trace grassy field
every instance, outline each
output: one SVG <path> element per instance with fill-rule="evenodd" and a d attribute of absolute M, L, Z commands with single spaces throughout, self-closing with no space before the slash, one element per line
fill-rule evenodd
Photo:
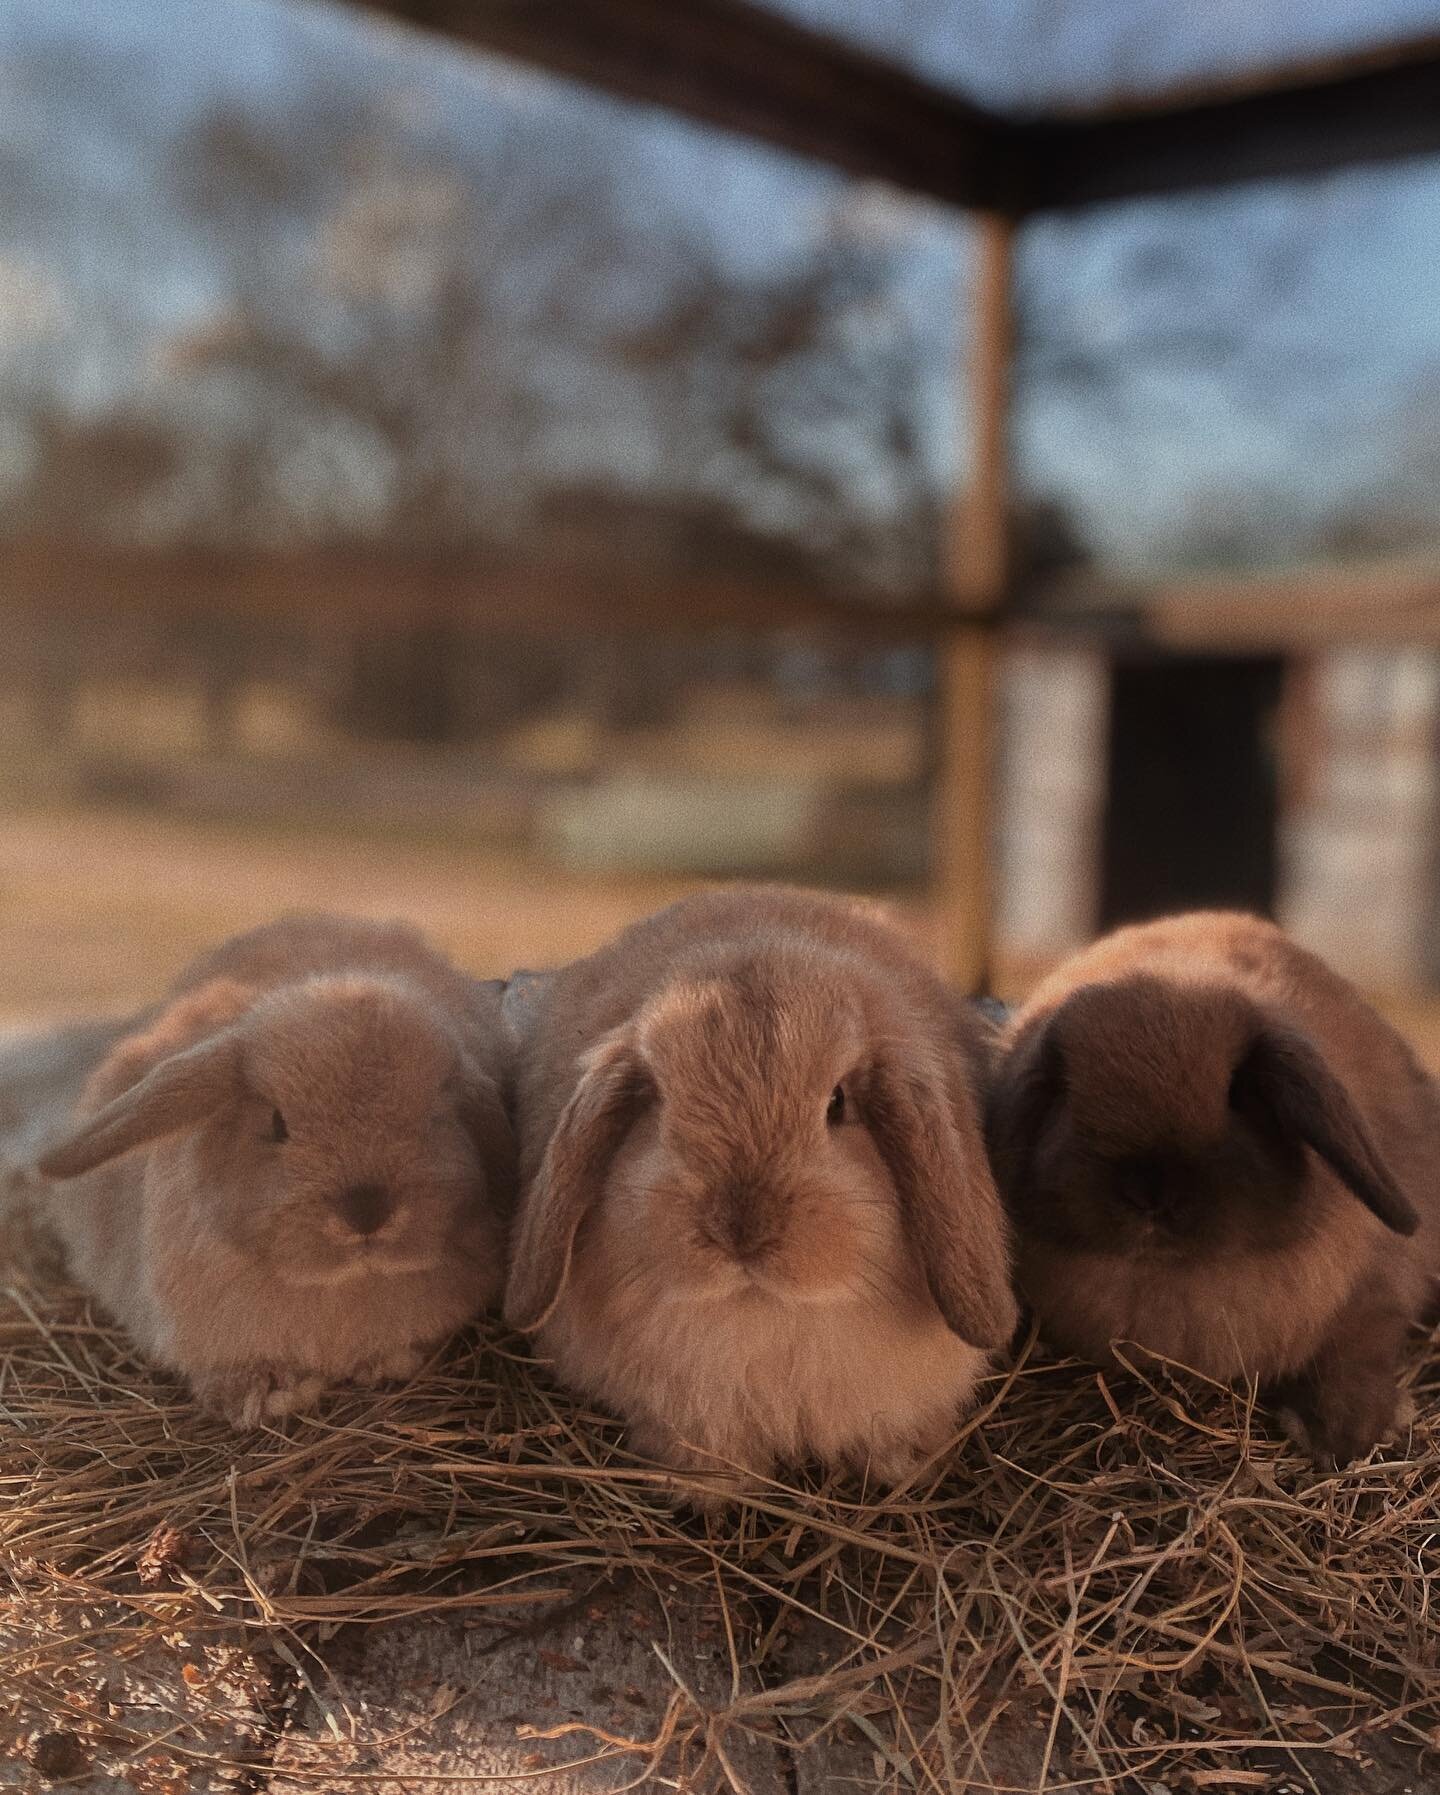
<path fill-rule="evenodd" d="M 486 848 L 349 828 L 326 831 L 267 823 L 245 828 L 117 809 L 21 809 L 0 820 L 0 1027 L 118 1010 L 155 996 L 192 955 L 230 934 L 287 911 L 330 908 L 378 918 L 403 917 L 418 925 L 468 970 L 484 977 L 561 962 L 595 947 L 624 925 L 695 886 L 694 878 L 574 871 Z M 913 896 L 894 900 L 894 916 L 927 951 L 933 946 L 930 918 Z"/>
<path fill-rule="evenodd" d="M 269 826 L 250 831 L 113 811 L 22 811 L 0 821 L 0 1022 L 15 1023 L 121 1008 L 153 996 L 192 955 L 225 936 L 288 910 L 323 908 L 412 920 L 477 975 L 491 975 L 584 953 L 625 922 L 685 889 L 680 882 L 653 879 L 574 877 L 475 851 L 354 833 L 285 832 Z"/>
<path fill-rule="evenodd" d="M 154 997 L 191 956 L 229 934 L 288 910 L 328 907 L 379 918 L 401 916 L 419 925 L 466 968 L 484 977 L 562 961 L 593 948 L 627 922 L 681 894 L 696 881 L 631 874 L 603 875 L 572 871 L 490 850 L 352 829 L 327 832 L 265 824 L 246 829 L 115 809 L 19 810 L 0 820 L 0 1028 L 117 1011 Z M 1414 1041 L 1427 1062 L 1440 1071 L 1440 998 L 1388 993 L 1378 1000 Z M 892 894 L 893 917 L 927 954 L 938 948 L 935 926 L 921 895 Z M 999 986 L 1012 999 L 1040 969 L 1001 958 Z"/>

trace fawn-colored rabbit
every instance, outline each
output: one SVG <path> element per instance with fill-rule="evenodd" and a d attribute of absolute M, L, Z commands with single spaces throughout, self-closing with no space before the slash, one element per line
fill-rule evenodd
<path fill-rule="evenodd" d="M 703 1499 L 722 1500 L 745 1476 L 811 1455 L 895 1481 L 947 1440 L 993 1349 L 1007 1342 L 1015 1321 L 1003 1216 L 981 1140 L 981 1083 L 991 1036 L 886 927 L 854 906 L 797 891 L 753 887 L 699 894 L 633 926 L 596 954 L 550 976 L 537 997 L 518 1077 L 523 1188 L 505 1300 L 508 1319 L 533 1333 L 564 1379 L 609 1403 L 628 1420 L 637 1449 L 693 1476 Z"/>
<path fill-rule="evenodd" d="M 500 1295 L 515 1150 L 502 1099 L 506 1051 L 498 988 L 465 979 L 408 927 L 322 916 L 288 918 L 235 939 L 196 964 L 143 1026 L 119 1040 L 91 1077 L 71 1137 L 49 1148 L 38 1167 L 47 1178 L 70 1181 L 50 1194 L 47 1207 L 76 1272 L 154 1358 L 185 1375 L 200 1400 L 243 1426 L 305 1406 L 327 1382 L 403 1376 L 435 1344 Z"/>

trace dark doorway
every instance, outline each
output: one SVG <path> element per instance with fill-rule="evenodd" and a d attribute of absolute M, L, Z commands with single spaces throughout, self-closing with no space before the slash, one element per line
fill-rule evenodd
<path fill-rule="evenodd" d="M 1278 795 L 1276 741 L 1284 662 L 1277 656 L 1256 657 L 1191 657 L 1122 661 L 1114 667 L 1109 728 L 1109 782 L 1103 841 L 1100 902 L 1102 928 L 1182 909 L 1217 906 L 1273 913 L 1276 893 Z"/>

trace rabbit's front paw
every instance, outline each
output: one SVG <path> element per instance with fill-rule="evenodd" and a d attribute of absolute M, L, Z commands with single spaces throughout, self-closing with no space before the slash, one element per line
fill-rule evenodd
<path fill-rule="evenodd" d="M 412 1378 L 424 1363 L 428 1355 L 425 1348 L 414 1344 L 394 1347 L 387 1352 L 377 1353 L 364 1360 L 354 1373 L 352 1382 L 361 1385 L 407 1381 Z"/>
<path fill-rule="evenodd" d="M 205 1409 L 221 1416 L 237 1431 L 247 1431 L 314 1405 L 325 1386 L 322 1376 L 293 1367 L 267 1363 L 233 1368 L 200 1376 L 194 1382 L 195 1395 Z"/>

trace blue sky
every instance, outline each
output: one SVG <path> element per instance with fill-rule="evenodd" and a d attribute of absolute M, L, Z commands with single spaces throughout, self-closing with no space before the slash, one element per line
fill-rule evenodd
<path fill-rule="evenodd" d="M 772 10 L 845 37 L 1000 109 L 1020 110 L 1102 103 L 1127 94 L 1151 94 L 1170 86 L 1232 77 L 1415 37 L 1440 28 L 1440 11 L 1431 0 L 1319 0 L 1303 6 L 1292 0 L 1036 0 L 765 0 Z"/>
<path fill-rule="evenodd" d="M 1026 375 L 1017 412 L 1017 454 L 1025 486 L 1065 501 L 1106 558 L 1136 566 L 1185 560 L 1213 536 L 1239 535 L 1242 559 L 1305 554 L 1336 518 L 1355 511 L 1425 507 L 1428 480 L 1440 472 L 1440 164 L 1413 164 L 1125 207 L 1032 225 L 1021 253 Z M 470 58 L 308 0 L 8 0 L 0 15 L 0 164 L 13 200 L 0 220 L 0 251 L 12 312 L 33 325 L 49 283 L 72 322 L 63 331 L 15 330 L 0 366 L 13 379 L 52 378 L 94 409 L 164 378 L 144 343 L 224 309 L 228 272 L 211 239 L 166 204 L 167 156 L 190 122 L 219 103 L 282 122 L 318 77 L 390 115 L 435 158 L 474 158 L 506 117 L 583 117 L 614 146 L 641 215 L 662 218 L 739 274 L 805 258 L 849 188 L 826 171 L 494 61 Z M 1319 0 L 1311 6 L 1189 0 L 773 0 L 779 10 L 854 36 L 999 106 L 1074 103 L 1440 29 L 1440 0 Z M 904 245 L 895 301 L 917 332 L 936 481 L 960 478 L 966 449 L 954 371 L 962 358 L 967 226 L 936 208 L 876 193 L 859 210 L 865 228 Z M 640 464 L 622 390 L 599 382 L 578 412 L 567 454 L 628 480 Z M 91 327 L 98 293 L 137 324 L 128 337 Z M 298 247 L 276 243 L 277 278 Z M 0 463 L 16 450 L 0 423 Z M 857 506 L 882 504 L 874 491 L 857 491 Z"/>

